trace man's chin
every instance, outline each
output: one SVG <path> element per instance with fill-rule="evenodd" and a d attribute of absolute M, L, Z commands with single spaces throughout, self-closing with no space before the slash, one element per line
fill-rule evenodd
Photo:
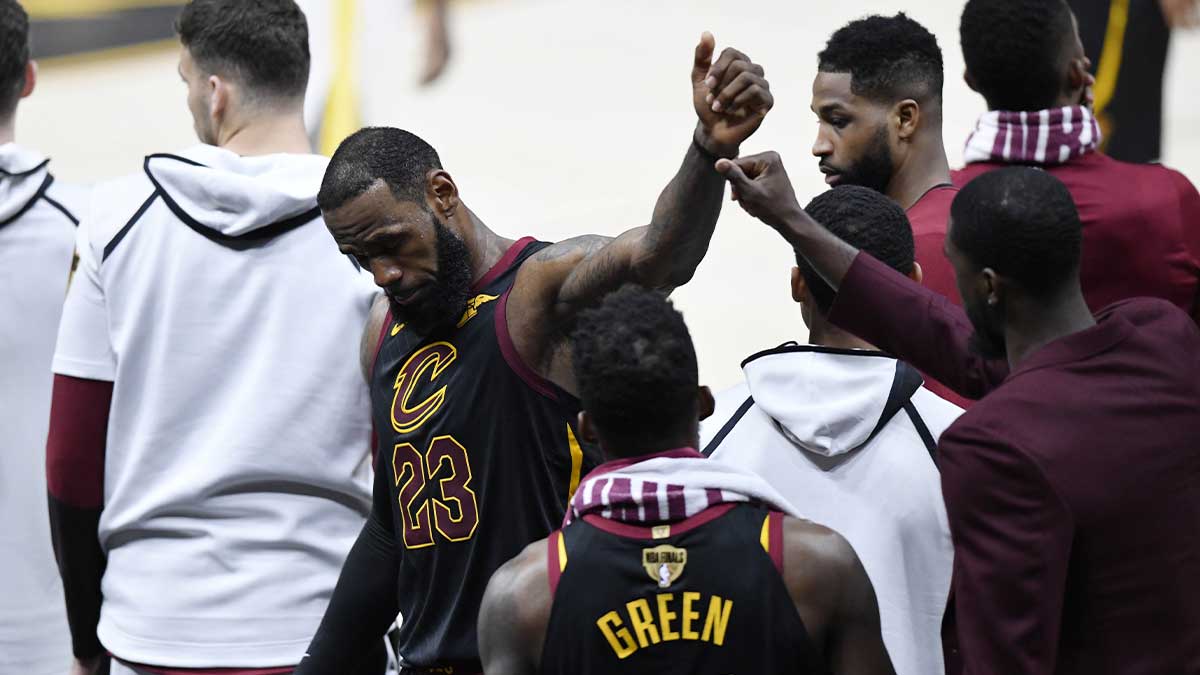
<path fill-rule="evenodd" d="M 422 335 L 427 335 L 454 326 L 456 319 L 460 317 L 465 308 L 454 312 L 416 305 L 402 305 L 393 301 L 389 301 L 394 322 L 405 324 L 411 329 Z"/>

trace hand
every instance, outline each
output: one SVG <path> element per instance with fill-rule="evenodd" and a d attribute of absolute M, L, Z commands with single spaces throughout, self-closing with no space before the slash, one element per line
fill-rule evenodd
<path fill-rule="evenodd" d="M 1168 26 L 1172 28 L 1193 28 L 1200 24 L 1200 4 L 1195 0 L 1159 0 L 1160 7 Z"/>
<path fill-rule="evenodd" d="M 711 33 L 705 32 L 696 48 L 692 74 L 693 102 L 699 121 L 695 139 L 709 152 L 720 157 L 735 157 L 742 142 L 756 131 L 773 105 L 774 101 L 762 67 L 750 61 L 749 57 L 732 48 L 726 48 L 716 62 L 711 62 L 716 42 Z"/>
<path fill-rule="evenodd" d="M 807 218 L 796 197 L 791 183 L 779 155 L 775 152 L 767 152 L 733 160 L 721 159 L 715 165 L 716 170 L 724 176 L 732 187 L 732 199 L 751 215 L 777 230 L 783 231 L 790 222 L 797 218 Z"/>
<path fill-rule="evenodd" d="M 107 675 L 110 671 L 110 657 L 106 654 L 102 654 L 86 659 L 74 659 L 70 669 L 70 675 Z"/>
<path fill-rule="evenodd" d="M 450 59 L 450 41 L 447 24 L 446 13 L 443 0 L 434 7 L 429 20 L 426 42 L 426 54 L 420 78 L 420 84 L 424 86 L 430 85 L 442 75 Z"/>

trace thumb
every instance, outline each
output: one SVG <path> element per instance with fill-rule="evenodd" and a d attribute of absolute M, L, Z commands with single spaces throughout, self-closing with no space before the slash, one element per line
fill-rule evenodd
<path fill-rule="evenodd" d="M 715 169 L 724 176 L 727 181 L 739 192 L 744 192 L 746 188 L 750 186 L 752 182 L 746 175 L 737 161 L 722 158 L 717 161 L 715 165 Z"/>
<path fill-rule="evenodd" d="M 693 83 L 700 83 L 704 81 L 712 64 L 712 59 L 715 49 L 715 38 L 710 32 L 706 31 L 701 36 L 700 41 L 695 50 L 692 78 Z"/>

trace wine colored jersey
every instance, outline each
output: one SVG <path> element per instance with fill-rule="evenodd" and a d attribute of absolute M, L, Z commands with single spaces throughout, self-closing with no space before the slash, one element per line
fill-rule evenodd
<path fill-rule="evenodd" d="M 714 506 L 682 522 L 642 528 L 589 515 L 549 537 L 548 573 L 554 597 L 542 655 L 541 671 L 544 675 L 619 673 L 703 674 L 748 673 L 821 673 L 825 672 L 782 577 L 782 513 L 744 504 Z"/>
<path fill-rule="evenodd" d="M 472 296 L 459 323 L 448 330 L 424 336 L 389 317 L 384 326 L 371 380 L 373 415 L 380 442 L 377 472 L 388 475 L 387 504 L 375 503 L 375 511 L 390 514 L 399 564 L 397 595 L 402 618 L 398 648 L 405 664 L 419 668 L 452 667 L 455 672 L 480 672 L 475 623 L 486 585 L 493 572 L 531 542 L 545 537 L 562 522 L 566 505 L 581 476 L 598 463 L 592 452 L 584 453 L 573 427 L 580 406 L 577 399 L 531 371 L 518 357 L 508 332 L 504 308 L 521 263 L 549 244 L 526 238 L 515 243 L 496 266 L 472 287 Z"/>
<path fill-rule="evenodd" d="M 954 305 L 961 305 L 953 269 L 944 253 L 944 241 L 950 215 L 951 205 L 959 189 L 952 185 L 939 185 L 929 190 L 906 211 L 913 233 L 916 262 L 921 266 L 923 273 L 922 285 L 947 298 Z M 955 393 L 948 387 L 926 376 L 926 388 L 946 400 L 965 409 L 971 405 L 972 401 Z"/>

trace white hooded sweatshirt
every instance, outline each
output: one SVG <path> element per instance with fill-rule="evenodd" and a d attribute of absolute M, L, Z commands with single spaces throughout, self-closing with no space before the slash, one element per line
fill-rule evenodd
<path fill-rule="evenodd" d="M 96 187 L 89 217 L 80 225 L 77 272 L 67 298 L 54 364 L 56 374 L 115 382 L 107 439 L 100 541 L 108 557 L 98 635 L 105 647 L 123 661 L 169 667 L 270 667 L 298 663 L 322 616 L 344 560 L 368 513 L 369 392 L 360 372 L 358 347 L 375 290 L 368 275 L 337 249 L 320 216 L 315 200 L 328 159 L 313 155 L 240 156 L 212 146 L 197 146 L 180 155 L 150 155 L 142 173 Z"/>
<path fill-rule="evenodd" d="M 11 143 L 0 145 L 0 672 L 36 675 L 63 673 L 70 661 L 70 646 L 61 584 L 52 551 L 46 508 L 45 449 L 52 380 L 50 365 L 69 274 L 82 191 L 64 186 L 50 174 L 46 157 Z"/>
<path fill-rule="evenodd" d="M 790 344 L 753 355 L 742 363 L 746 382 L 718 395 L 716 413 L 701 426 L 704 454 L 754 470 L 768 480 L 802 516 L 840 532 L 855 549 L 876 591 L 884 641 L 898 675 L 939 675 L 944 672 L 940 630 L 950 586 L 953 551 L 932 445 L 962 410 L 921 387 L 921 377 L 913 368 L 880 352 L 838 349 Z"/>

